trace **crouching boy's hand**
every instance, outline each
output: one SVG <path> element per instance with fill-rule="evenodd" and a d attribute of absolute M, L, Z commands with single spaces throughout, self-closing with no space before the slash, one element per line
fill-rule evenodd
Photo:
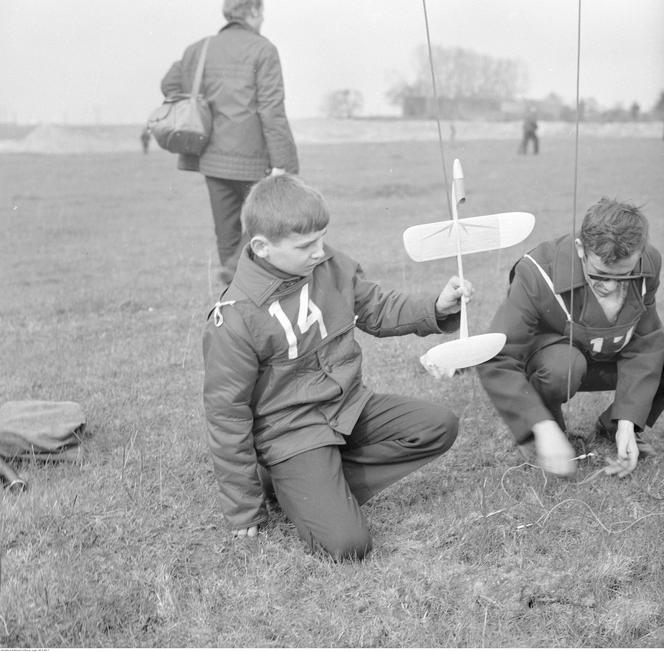
<path fill-rule="evenodd" d="M 233 537 L 241 538 L 246 537 L 256 537 L 258 534 L 258 526 L 254 526 L 247 528 L 243 528 L 235 530 L 232 530 Z"/>
<path fill-rule="evenodd" d="M 618 425 L 616 435 L 616 443 L 618 456 L 616 460 L 609 459 L 609 464 L 604 471 L 609 475 L 613 475 L 617 474 L 619 478 L 625 477 L 633 471 L 637 465 L 639 454 L 639 449 L 636 440 L 633 422 L 625 420 L 618 420 Z"/>
<path fill-rule="evenodd" d="M 534 424 L 532 428 L 535 440 L 538 462 L 543 470 L 561 476 L 571 476 L 576 470 L 575 452 L 567 437 L 558 424 L 553 420 L 546 420 Z"/>
<path fill-rule="evenodd" d="M 474 291 L 472 284 L 466 279 L 464 279 L 463 287 L 458 276 L 452 276 L 441 292 L 435 304 L 436 312 L 438 316 L 442 316 L 454 314 L 460 311 L 461 307 L 461 300 L 470 301 Z"/>

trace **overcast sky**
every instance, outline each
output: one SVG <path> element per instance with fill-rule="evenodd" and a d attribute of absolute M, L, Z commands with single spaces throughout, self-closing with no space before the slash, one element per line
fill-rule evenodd
<path fill-rule="evenodd" d="M 186 45 L 219 29 L 223 24 L 220 0 L 0 0 L 0 121 L 88 123 L 92 122 L 141 123 L 160 101 L 159 82 L 172 62 L 179 59 Z M 426 41 L 422 0 L 265 0 L 266 12 L 263 34 L 279 48 L 285 79 L 287 111 L 291 118 L 317 116 L 325 93 L 338 88 L 355 88 L 364 95 L 365 115 L 390 114 L 396 111 L 386 103 L 385 92 L 397 80 L 413 81 L 415 49 Z M 427 0 L 432 43 L 446 47 L 461 47 L 497 57 L 521 59 L 529 71 L 528 97 L 541 98 L 553 90 L 571 104 L 575 98 L 578 0 Z M 582 0 L 581 33 L 581 97 L 593 97 L 606 107 L 638 101 L 644 110 L 650 109 L 664 88 L 664 0 Z"/>

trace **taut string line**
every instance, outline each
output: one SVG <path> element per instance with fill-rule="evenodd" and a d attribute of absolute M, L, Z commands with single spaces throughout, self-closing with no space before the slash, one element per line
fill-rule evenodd
<path fill-rule="evenodd" d="M 576 236 L 577 229 L 576 225 L 577 209 L 578 179 L 579 124 L 580 120 L 580 64 L 581 42 L 581 10 L 582 0 L 578 0 L 577 23 L 577 47 L 576 70 L 576 96 L 575 129 L 574 166 L 573 191 L 572 226 L 570 266 L 570 279 L 573 279 L 574 265 L 576 254 L 574 241 Z M 571 390 L 571 376 L 573 341 L 574 289 L 570 293 L 570 322 L 567 385 L 566 417 L 565 422 L 567 435 L 569 436 L 569 425 Z"/>
<path fill-rule="evenodd" d="M 428 17 L 426 4 L 426 0 L 423 0 L 423 8 L 426 32 L 428 53 L 432 82 L 432 89 L 435 108 L 435 114 L 437 127 L 439 147 L 440 151 L 443 175 L 444 179 L 444 185 L 450 218 L 454 217 L 453 216 L 451 200 L 448 185 L 449 187 L 445 162 L 443 141 L 439 111 L 439 100 L 437 91 L 435 71 L 432 50 Z"/>

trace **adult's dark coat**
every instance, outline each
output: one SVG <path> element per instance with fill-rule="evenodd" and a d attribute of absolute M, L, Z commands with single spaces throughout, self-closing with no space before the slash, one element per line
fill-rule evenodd
<path fill-rule="evenodd" d="M 291 173 L 297 173 L 299 166 L 296 148 L 285 111 L 283 78 L 278 51 L 272 43 L 245 23 L 232 20 L 212 37 L 209 44 L 201 88 L 202 94 L 210 101 L 213 114 L 213 127 L 211 140 L 198 163 L 199 171 L 207 176 L 234 180 L 255 181 L 269 174 L 272 168 L 281 168 Z M 163 79 L 160 88 L 165 96 L 191 91 L 197 64 L 204 38 L 186 48 L 181 60 L 174 63 Z"/>

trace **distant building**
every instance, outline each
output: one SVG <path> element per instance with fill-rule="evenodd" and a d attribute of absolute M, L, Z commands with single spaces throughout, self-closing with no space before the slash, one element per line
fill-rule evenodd
<path fill-rule="evenodd" d="M 462 119 L 466 120 L 481 119 L 491 120 L 502 119 L 501 101 L 491 98 L 456 98 L 438 97 L 437 107 L 433 96 L 407 95 L 402 98 L 402 116 L 406 118 L 426 118 L 439 117 L 445 119 Z"/>
<path fill-rule="evenodd" d="M 565 105 L 561 98 L 554 94 L 551 94 L 545 98 L 538 100 L 524 98 L 519 100 L 505 101 L 501 103 L 502 116 L 504 120 L 520 120 L 531 108 L 535 110 L 539 120 L 549 120 L 554 121 L 570 119 L 570 111 L 572 111 L 571 119 L 573 119 L 573 111 Z"/>
<path fill-rule="evenodd" d="M 509 100 L 501 100 L 490 98 L 455 98 L 439 97 L 437 107 L 433 98 L 425 95 L 409 94 L 402 94 L 399 99 L 403 118 L 430 118 L 437 117 L 448 120 L 472 120 L 505 121 L 521 120 L 532 107 L 535 111 L 540 121 L 576 121 L 576 108 L 565 104 L 562 98 L 553 92 L 542 99 L 531 99 L 525 98 Z M 579 101 L 579 120 L 637 120 L 642 117 L 634 105 L 630 111 L 618 108 L 610 112 L 601 111 L 596 101 L 592 99 Z"/>

